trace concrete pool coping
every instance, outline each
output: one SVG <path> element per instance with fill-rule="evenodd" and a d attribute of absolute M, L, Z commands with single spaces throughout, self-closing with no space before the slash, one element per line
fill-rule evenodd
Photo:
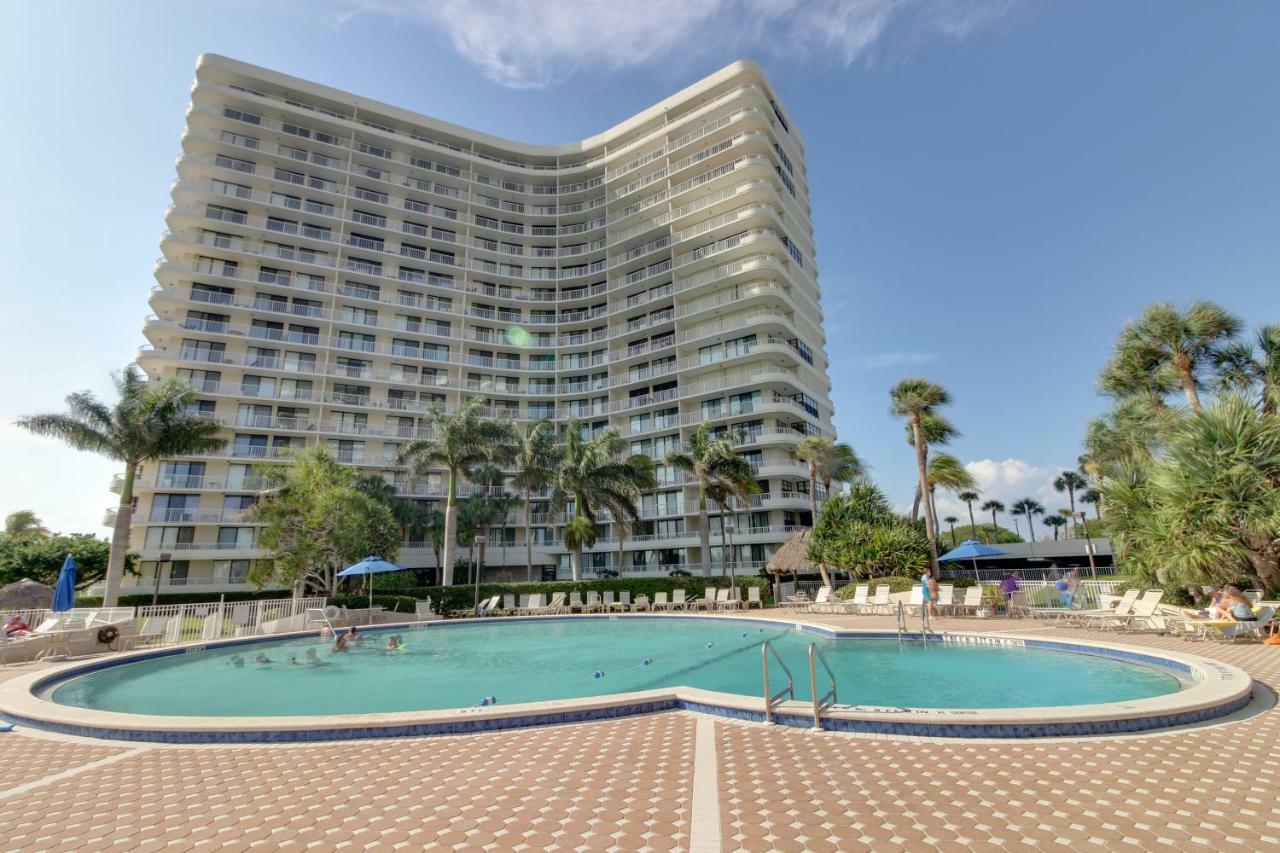
<path fill-rule="evenodd" d="M 604 719 L 680 708 L 734 719 L 763 722 L 766 712 L 764 698 L 679 687 L 560 700 L 450 709 L 344 715 L 220 717 L 139 715 L 62 705 L 43 698 L 55 684 L 92 671 L 211 648 L 299 639 L 318 634 L 311 630 L 136 651 L 93 661 L 76 661 L 0 683 L 0 716 L 17 723 L 66 734 L 117 740 L 174 743 L 269 743 L 469 733 Z M 1103 704 L 1022 708 L 954 709 L 901 708 L 836 704 L 822 711 L 824 729 L 889 735 L 976 738 L 1020 738 L 1078 736 L 1143 731 L 1210 720 L 1237 711 L 1251 700 L 1253 682 L 1249 675 L 1237 667 L 1203 657 L 1162 650 L 1158 652 L 1117 643 L 978 632 L 931 633 L 929 640 L 943 643 L 1006 646 L 1095 655 L 1168 669 L 1187 685 L 1169 695 Z M 897 632 L 878 630 L 836 630 L 799 619 L 686 614 L 570 614 L 554 616 L 507 617 L 502 622 L 525 621 L 648 619 L 699 619 L 773 626 L 833 639 L 898 639 Z M 773 705 L 773 722 L 787 726 L 812 728 L 812 702 L 788 700 Z M 467 625 L 499 623 L 490 618 L 374 625 L 370 631 L 446 630 Z M 902 637 L 919 642 L 922 635 L 910 632 Z"/>

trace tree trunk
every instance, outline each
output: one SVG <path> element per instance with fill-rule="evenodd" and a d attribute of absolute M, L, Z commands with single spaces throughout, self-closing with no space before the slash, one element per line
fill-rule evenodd
<path fill-rule="evenodd" d="M 971 523 L 971 533 L 975 538 L 977 537 L 976 524 L 972 506 L 972 501 L 967 501 L 967 505 Z"/>
<path fill-rule="evenodd" d="M 440 568 L 440 585 L 445 586 L 453 585 L 458 511 L 456 498 L 457 484 L 457 473 L 450 469 L 448 477 L 448 485 L 446 501 L 442 564 Z"/>
<path fill-rule="evenodd" d="M 990 510 L 992 514 L 993 528 L 993 534 L 992 532 L 993 539 L 998 538 L 998 528 L 997 513 L 995 509 Z"/>
<path fill-rule="evenodd" d="M 711 577 L 710 541 L 709 518 L 705 490 L 700 486 L 699 491 L 699 514 L 701 559 L 703 563 L 703 577 Z"/>
<path fill-rule="evenodd" d="M 579 582 L 581 579 L 581 571 L 582 549 L 580 543 L 572 549 L 570 554 L 571 572 L 571 577 L 574 582 Z"/>
<path fill-rule="evenodd" d="M 129 462 L 126 466 L 125 476 L 113 529 L 103 602 L 103 607 L 109 608 L 116 607 L 118 603 L 128 549 L 131 526 L 133 493 L 134 482 L 136 477 L 137 463 Z M 160 572 L 161 566 L 157 561 L 156 571 Z"/>
<path fill-rule="evenodd" d="M 726 539 L 726 532 L 724 516 L 725 507 L 723 502 L 718 501 L 720 526 L 721 550 L 721 564 L 722 568 L 721 573 L 722 578 L 727 574 L 727 567 L 728 561 Z"/>
<path fill-rule="evenodd" d="M 1180 382 L 1190 406 L 1194 412 L 1201 412 L 1201 405 L 1195 383 L 1191 365 L 1189 360 L 1185 356 L 1174 359 L 1178 369 Z"/>
<path fill-rule="evenodd" d="M 818 517 L 816 487 L 817 487 L 816 465 L 812 461 L 809 465 L 809 475 L 811 506 L 811 529 L 816 527 Z M 831 586 L 830 578 L 825 565 L 819 564 L 818 568 L 820 573 L 823 585 L 827 587 Z"/>
<path fill-rule="evenodd" d="M 911 422 L 916 453 L 920 491 L 925 503 L 925 521 L 931 561 L 930 567 L 933 577 L 940 577 L 937 546 L 937 533 L 932 502 L 929 493 L 927 473 L 927 451 L 921 429 L 920 415 L 917 413 L 912 415 Z"/>
<path fill-rule="evenodd" d="M 921 500 L 921 494 L 920 487 L 917 483 L 914 494 L 912 507 L 911 520 L 915 521 L 919 519 L 919 515 Z"/>
<path fill-rule="evenodd" d="M 532 553 L 531 532 L 531 489 L 526 486 L 525 493 L 525 537 L 527 568 L 527 581 L 532 583 L 533 579 Z"/>
<path fill-rule="evenodd" d="M 1029 531 L 1029 543 L 1030 541 L 1033 545 L 1035 541 L 1034 531 L 1033 514 L 1027 511 L 1026 516 L 1028 521 Z"/>
<path fill-rule="evenodd" d="M 1069 499 L 1069 503 L 1071 514 L 1069 521 L 1069 526 L 1064 532 L 1064 538 L 1074 538 L 1078 532 L 1076 526 L 1077 522 L 1075 513 L 1074 492 L 1074 488 L 1068 487 L 1067 491 Z"/>

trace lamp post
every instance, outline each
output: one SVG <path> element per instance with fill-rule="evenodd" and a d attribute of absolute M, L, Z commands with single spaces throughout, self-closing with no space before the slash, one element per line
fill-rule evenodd
<path fill-rule="evenodd" d="M 152 607 L 156 606 L 158 602 L 158 597 L 164 563 L 171 561 L 171 554 L 167 552 L 163 552 L 159 556 L 156 568 L 155 581 L 153 592 Z"/>
<path fill-rule="evenodd" d="M 476 615 L 479 615 L 480 593 L 479 594 L 480 580 L 484 564 L 485 546 L 488 538 L 482 534 L 477 534 L 473 540 L 478 547 L 478 563 L 475 569 L 474 598 L 474 608 Z"/>
<path fill-rule="evenodd" d="M 1085 533 L 1086 543 L 1086 548 L 1091 571 L 1091 576 L 1093 580 L 1097 580 L 1097 574 L 1093 543 L 1088 529 L 1087 522 L 1084 511 L 1078 511 L 1072 514 L 1079 519 Z"/>
<path fill-rule="evenodd" d="M 734 550 L 733 541 L 734 527 L 730 525 L 723 528 L 727 537 L 728 547 L 728 553 L 727 557 L 731 584 L 731 591 L 735 601 L 737 597 L 735 565 L 736 561 L 736 556 Z"/>

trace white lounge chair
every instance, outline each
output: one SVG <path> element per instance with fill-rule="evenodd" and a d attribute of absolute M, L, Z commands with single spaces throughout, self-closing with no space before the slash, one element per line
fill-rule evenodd
<path fill-rule="evenodd" d="M 923 589 L 921 585 L 914 585 L 911 590 L 906 605 L 908 613 L 914 615 L 919 609 L 923 607 Z"/>
<path fill-rule="evenodd" d="M 517 615 L 530 615 L 542 609 L 545 605 L 545 595 L 540 593 L 530 595 L 527 603 L 516 610 Z"/>
<path fill-rule="evenodd" d="M 745 604 L 745 609 L 749 609 L 754 606 L 763 609 L 763 602 L 761 596 L 761 592 L 759 586 L 751 586 L 747 588 L 747 598 Z"/>
<path fill-rule="evenodd" d="M 611 611 L 626 612 L 631 609 L 631 595 L 629 590 L 622 590 L 619 594 L 619 600 L 610 604 Z"/>
<path fill-rule="evenodd" d="M 427 601 L 415 601 L 415 608 L 414 613 L 416 621 L 422 621 L 434 615 L 431 608 L 431 602 Z"/>
<path fill-rule="evenodd" d="M 587 593 L 586 602 L 584 608 L 584 612 L 598 612 L 604 609 L 599 592 L 590 589 Z"/>
<path fill-rule="evenodd" d="M 810 612 L 826 612 L 829 605 L 832 592 L 832 588 L 824 584 L 817 592 L 813 600 L 810 604 L 808 608 Z"/>
<path fill-rule="evenodd" d="M 859 584 L 854 587 L 853 596 L 844 602 L 841 609 L 845 613 L 857 613 L 861 612 L 868 606 L 869 588 L 869 584 Z"/>
<path fill-rule="evenodd" d="M 1114 606 L 1069 612 L 1065 617 L 1065 621 L 1070 625 L 1087 626 L 1097 620 L 1102 619 L 1110 620 L 1118 616 L 1127 617 L 1142 591 L 1134 588 L 1126 591 L 1117 601 Z"/>
<path fill-rule="evenodd" d="M 1227 623 L 1223 620 L 1216 620 L 1207 624 L 1205 634 L 1206 638 L 1218 640 L 1225 640 L 1233 642 L 1237 639 L 1250 636 L 1261 638 L 1267 636 L 1274 620 L 1275 611 L 1273 607 L 1265 606 L 1255 610 L 1256 619 L 1252 621 L 1236 621 Z"/>
<path fill-rule="evenodd" d="M 581 611 L 585 606 L 579 591 L 576 590 L 571 592 L 569 599 L 568 607 L 571 612 Z"/>
<path fill-rule="evenodd" d="M 642 593 L 637 595 L 631 607 L 632 612 L 651 611 L 652 605 L 648 596 Z"/>
<path fill-rule="evenodd" d="M 51 638 L 55 636 L 65 622 L 65 617 L 48 616 L 25 637 L 6 640 L 0 645 L 0 651 L 3 655 L 3 661 L 7 663 L 11 660 L 27 661 L 49 650 Z"/>
<path fill-rule="evenodd" d="M 166 629 L 170 621 L 170 617 L 146 617 L 132 645 L 139 646 L 162 643 L 166 633 Z"/>
<path fill-rule="evenodd" d="M 874 594 L 863 612 L 876 613 L 887 613 L 894 610 L 894 606 L 891 597 L 891 586 L 888 584 L 879 584 L 875 586 Z"/>
<path fill-rule="evenodd" d="M 983 588 L 980 584 L 965 589 L 963 600 L 952 607 L 957 614 L 974 615 L 982 604 Z"/>
<path fill-rule="evenodd" d="M 602 603 L 602 609 L 605 611 L 611 611 L 614 609 L 615 599 L 615 594 L 613 590 L 606 590 L 603 592 Z"/>
<path fill-rule="evenodd" d="M 511 614 L 516 608 L 516 595 L 508 593 L 503 595 L 502 604 L 502 609 L 504 613 Z"/>
<path fill-rule="evenodd" d="M 568 612 L 568 609 L 565 604 L 566 596 L 566 592 L 557 592 L 552 595 L 551 600 L 542 607 L 533 612 L 539 615 L 543 615 L 558 614 Z"/>
<path fill-rule="evenodd" d="M 683 610 L 687 609 L 686 590 L 681 587 L 672 591 L 672 599 L 670 609 L 675 610 Z"/>
<path fill-rule="evenodd" d="M 936 610 L 941 615 L 948 614 L 954 607 L 954 585 L 950 584 L 938 584 L 938 598 L 936 602 Z"/>
<path fill-rule="evenodd" d="M 655 611 L 666 611 L 671 609 L 671 604 L 668 597 L 668 593 L 664 591 L 655 592 L 651 609 Z"/>

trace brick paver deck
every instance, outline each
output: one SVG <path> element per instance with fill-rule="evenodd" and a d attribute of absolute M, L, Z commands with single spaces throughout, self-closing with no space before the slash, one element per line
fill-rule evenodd
<path fill-rule="evenodd" d="M 1280 845 L 1280 713 L 1264 688 L 1255 704 L 1228 721 L 1153 734 L 1102 738 L 1005 741 L 898 739 L 766 727 L 677 712 L 593 723 L 463 736 L 278 746 L 153 746 L 82 740 L 21 730 L 1 735 L 0 848 L 7 850 L 213 850 L 450 849 L 463 850 L 722 850 L 1265 849 Z M 1122 642 L 1197 653 L 1239 665 L 1273 690 L 1280 685 L 1280 647 L 1191 643 L 1180 639 L 1130 634 Z M 1061 636 L 1097 636 L 1073 629 L 1013 621 L 937 620 L 936 630 L 1018 631 Z M 893 627 L 883 618 L 816 615 L 806 620 L 844 627 Z"/>

